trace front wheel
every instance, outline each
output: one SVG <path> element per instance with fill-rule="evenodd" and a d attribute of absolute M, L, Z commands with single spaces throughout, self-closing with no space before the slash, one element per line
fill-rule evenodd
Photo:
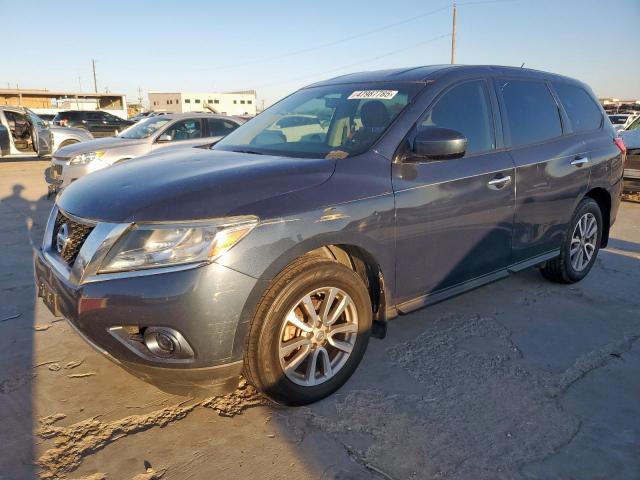
<path fill-rule="evenodd" d="M 590 198 L 584 198 L 578 206 L 569 225 L 567 233 L 560 252 L 560 256 L 546 263 L 541 269 L 542 274 L 549 280 L 561 283 L 574 283 L 583 279 L 589 272 L 595 262 L 601 244 L 603 228 L 602 212 L 596 201 Z"/>
<path fill-rule="evenodd" d="M 278 276 L 262 298 L 251 327 L 245 353 L 245 376 L 250 383 L 277 402 L 289 405 L 299 405 L 311 403 L 327 396 L 344 384 L 356 369 L 367 347 L 372 321 L 372 309 L 368 290 L 359 276 L 353 271 L 337 262 L 319 257 L 303 257 L 288 267 Z"/>

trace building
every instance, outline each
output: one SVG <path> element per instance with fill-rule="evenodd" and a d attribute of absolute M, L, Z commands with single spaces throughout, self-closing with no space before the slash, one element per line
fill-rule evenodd
<path fill-rule="evenodd" d="M 126 95 L 114 93 L 95 93 L 54 91 L 35 89 L 0 89 L 0 105 L 22 106 L 30 109 L 39 114 L 56 114 L 61 111 L 70 110 L 103 110 L 125 119 L 127 118 Z"/>
<path fill-rule="evenodd" d="M 256 115 L 256 92 L 253 90 L 245 91 L 222 93 L 184 92 L 149 92 L 148 96 L 150 109 L 156 111 L 165 111 L 173 113 L 194 112 L 203 112 L 210 111 L 224 115 L 248 115 L 252 116 Z"/>
<path fill-rule="evenodd" d="M 606 98 L 600 98 L 599 100 L 605 110 L 609 113 L 625 113 L 636 112 L 640 111 L 640 100 L 636 99 L 621 99 L 608 97 Z"/>

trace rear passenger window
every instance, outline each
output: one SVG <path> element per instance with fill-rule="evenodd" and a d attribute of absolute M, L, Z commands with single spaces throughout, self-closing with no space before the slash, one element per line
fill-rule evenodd
<path fill-rule="evenodd" d="M 438 127 L 452 129 L 462 133 L 467 139 L 467 155 L 487 151 L 495 147 L 492 117 L 490 113 L 486 90 L 483 81 L 470 81 L 454 87 L 443 95 L 431 109 L 425 118 L 420 122 L 419 127 Z"/>
<path fill-rule="evenodd" d="M 598 129 L 601 125 L 602 115 L 599 107 L 588 93 L 582 88 L 574 85 L 564 84 L 555 84 L 553 85 L 568 116 L 574 131 L 578 132 Z"/>
<path fill-rule="evenodd" d="M 219 119 L 215 118 L 213 119 L 209 118 L 207 121 L 209 132 L 209 136 L 224 136 L 236 129 L 238 125 L 234 123 L 227 120 Z"/>
<path fill-rule="evenodd" d="M 507 121 L 513 146 L 525 145 L 542 141 L 562 135 L 560 115 L 555 101 L 545 83 L 541 82 L 514 80 L 503 80 L 500 84 L 500 89 L 505 105 Z"/>

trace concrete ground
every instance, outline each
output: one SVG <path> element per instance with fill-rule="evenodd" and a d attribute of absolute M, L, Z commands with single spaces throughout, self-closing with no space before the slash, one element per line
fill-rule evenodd
<path fill-rule="evenodd" d="M 247 478 L 388 479 L 640 479 L 640 217 L 640 204 L 623 203 L 608 250 L 602 251 L 592 272 L 580 285 L 564 286 L 547 282 L 533 269 L 391 322 L 386 340 L 372 340 L 362 363 L 351 380 L 332 397 L 306 408 L 285 408 L 269 405 L 248 386 L 226 396 L 202 401 L 167 394 L 123 372 L 84 343 L 64 321 L 56 321 L 35 297 L 32 276 L 32 248 L 39 243 L 51 203 L 45 199 L 44 161 L 0 163 L 0 459 L 0 479 L 55 478 L 84 479 L 243 479 Z"/>

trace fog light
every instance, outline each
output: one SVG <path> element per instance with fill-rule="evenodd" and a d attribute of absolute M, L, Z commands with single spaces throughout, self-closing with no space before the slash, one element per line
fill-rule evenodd
<path fill-rule="evenodd" d="M 145 344 L 151 353 L 158 356 L 165 357 L 169 357 L 173 355 L 179 347 L 179 343 L 177 339 L 167 331 L 153 328 L 149 328 L 145 330 L 144 339 Z"/>
<path fill-rule="evenodd" d="M 192 361 L 195 357 L 193 349 L 181 333 L 174 329 L 167 327 L 150 327 L 124 326 L 109 327 L 108 331 L 117 339 L 131 350 L 140 356 L 149 360 L 161 358 L 173 362 L 183 362 Z"/>

